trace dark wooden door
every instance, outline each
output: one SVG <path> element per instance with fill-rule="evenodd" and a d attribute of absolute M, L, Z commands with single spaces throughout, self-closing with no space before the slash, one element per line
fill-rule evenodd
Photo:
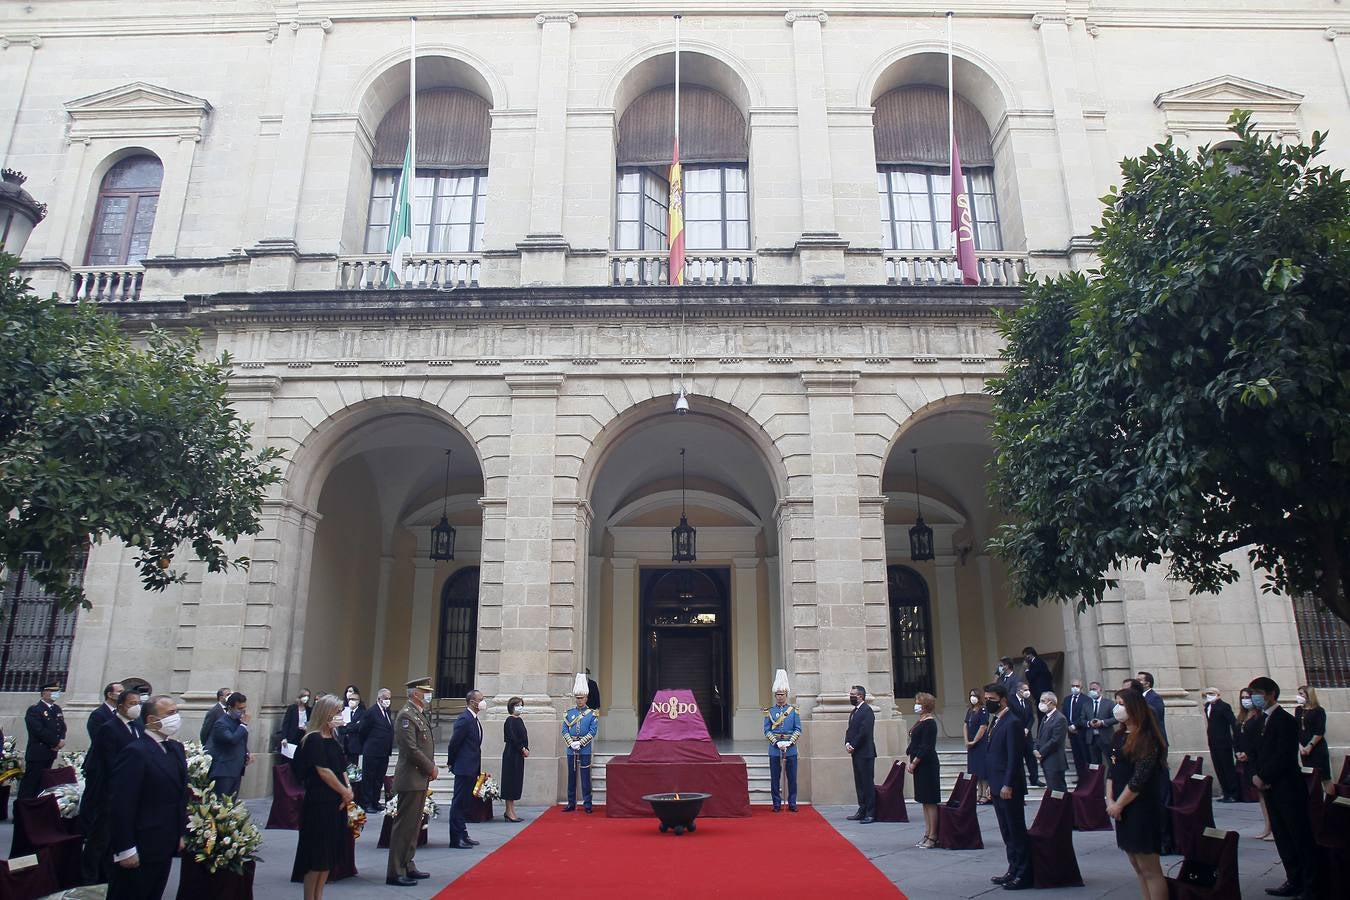
<path fill-rule="evenodd" d="M 684 568 L 642 569 L 642 615 L 641 692 L 643 717 L 658 689 L 691 689 L 713 738 L 729 736 L 731 714 L 730 655 L 730 626 L 728 612 L 729 570 Z"/>

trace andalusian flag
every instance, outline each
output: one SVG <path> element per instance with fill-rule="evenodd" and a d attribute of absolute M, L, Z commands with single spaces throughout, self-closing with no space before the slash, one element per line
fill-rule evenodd
<path fill-rule="evenodd" d="M 387 249 L 390 253 L 389 287 L 402 282 L 405 259 L 412 254 L 412 206 L 411 202 L 413 178 L 412 143 L 410 139 L 394 197 L 387 243 Z"/>
<path fill-rule="evenodd" d="M 669 173 L 668 231 L 669 239 L 669 261 L 670 283 L 676 285 L 685 284 L 685 243 L 684 232 L 682 170 L 679 160 L 678 138 L 676 138 L 673 149 L 673 160 Z"/>

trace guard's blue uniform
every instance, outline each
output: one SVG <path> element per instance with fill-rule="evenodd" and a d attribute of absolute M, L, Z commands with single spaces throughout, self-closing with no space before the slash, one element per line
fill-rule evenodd
<path fill-rule="evenodd" d="M 574 707 L 564 713 L 561 732 L 566 749 L 568 765 L 567 800 L 566 810 L 575 809 L 577 800 L 577 775 L 581 775 L 583 806 L 588 812 L 592 807 L 591 767 L 593 744 L 598 731 L 598 719 L 595 710 L 587 708 L 578 709 Z M 572 742 L 580 742 L 580 750 L 572 750 Z"/>
<path fill-rule="evenodd" d="M 788 786 L 788 809 L 795 812 L 797 801 L 797 777 L 798 755 L 797 743 L 801 734 L 801 722 L 799 714 L 793 705 L 776 705 L 766 710 L 764 722 L 764 735 L 769 744 L 769 758 L 773 807 L 775 811 L 779 810 L 782 802 L 781 781 L 782 770 L 786 770 Z M 780 741 L 789 741 L 789 746 L 784 750 L 777 747 Z"/>

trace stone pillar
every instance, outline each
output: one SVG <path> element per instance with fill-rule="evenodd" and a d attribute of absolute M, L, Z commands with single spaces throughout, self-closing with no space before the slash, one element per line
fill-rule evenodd
<path fill-rule="evenodd" d="M 955 527 L 934 527 L 935 535 L 934 583 L 935 595 L 935 610 L 942 641 L 939 664 L 937 691 L 940 704 L 939 712 L 945 722 L 962 722 L 967 706 L 963 672 L 962 635 L 955 567 L 957 561 L 952 540 Z"/>
<path fill-rule="evenodd" d="M 434 661 L 428 659 L 427 643 L 436 615 L 436 562 L 428 558 L 429 548 L 419 532 L 417 552 L 413 560 L 414 574 L 412 592 L 413 601 L 408 639 L 407 680 L 430 675 L 434 682 L 438 674 L 432 670 Z"/>
<path fill-rule="evenodd" d="M 368 683 L 374 691 L 382 678 L 384 649 L 387 637 L 386 628 L 386 620 L 388 612 L 388 600 L 389 586 L 394 558 L 386 552 L 380 556 L 374 627 L 371 675 Z"/>
<path fill-rule="evenodd" d="M 825 90 L 825 67 L 821 29 L 829 17 L 821 10 L 789 10 L 784 17 L 792 29 L 801 202 L 802 234 L 796 245 L 801 284 L 842 284 L 846 280 L 844 254 L 847 244 L 837 232 L 834 204 L 834 191 Z"/>
<path fill-rule="evenodd" d="M 249 291 L 287 290 L 293 287 L 299 251 L 296 243 L 300 195 L 307 159 L 324 39 L 334 26 L 330 19 L 293 20 L 280 34 L 292 33 L 289 38 L 278 37 L 275 52 L 285 53 L 284 44 L 289 44 L 290 59 L 286 77 L 280 131 L 275 143 L 262 237 L 248 252 L 252 258 L 248 279 Z"/>
<path fill-rule="evenodd" d="M 163 160 L 164 170 L 154 226 L 148 252 L 149 257 L 176 257 L 178 244 L 196 146 L 201 137 L 200 130 L 195 130 L 179 135 L 173 156 Z"/>
<path fill-rule="evenodd" d="M 571 678 L 586 667 L 588 641 L 585 626 L 588 615 L 588 580 L 589 570 L 587 549 L 592 515 L 590 504 L 585 500 L 566 498 L 553 501 L 553 518 L 549 616 L 548 620 L 550 661 L 551 671 Z"/>
<path fill-rule="evenodd" d="M 571 29 L 579 18 L 574 12 L 552 12 L 538 14 L 535 20 L 541 30 L 528 235 L 516 246 L 521 254 L 520 286 L 564 283 L 568 245 L 562 233 L 563 210 L 562 205 L 568 99 Z"/>
<path fill-rule="evenodd" d="M 769 607 L 769 623 L 770 645 L 767 649 L 769 667 L 775 669 L 781 667 L 788 668 L 787 642 L 784 634 L 785 622 L 780 585 L 781 575 L 778 556 L 766 556 L 765 561 L 767 592 Z"/>
<path fill-rule="evenodd" d="M 587 591 L 584 621 L 585 634 L 583 658 L 587 667 L 591 669 L 597 682 L 600 683 L 600 653 L 601 649 L 600 636 L 600 598 L 602 594 L 602 575 L 604 559 L 600 557 L 590 556 L 587 562 Z"/>
<path fill-rule="evenodd" d="M 638 725 L 637 702 L 637 688 L 639 681 L 636 659 L 638 643 L 644 638 L 638 624 L 638 607 L 637 560 L 617 557 L 610 560 L 612 572 L 611 686 L 607 709 L 605 713 L 606 740 L 624 741 L 636 739 Z"/>
<path fill-rule="evenodd" d="M 26 88 L 36 50 L 43 44 L 42 38 L 35 36 L 18 40 L 0 35 L 0 82 L 8 86 L 0 95 L 0 165 L 4 165 L 8 158 L 19 110 L 22 106 L 26 95 Z"/>
<path fill-rule="evenodd" d="M 69 139 L 59 178 L 59 192 L 45 222 L 44 258 L 59 258 L 71 264 L 82 264 L 84 259 L 76 259 L 75 254 L 80 238 L 79 217 L 76 211 L 77 197 L 83 196 L 83 190 L 96 191 L 98 185 L 83 185 L 85 160 L 91 141 L 86 136 Z M 30 237 L 30 249 L 26 256 L 30 258 L 36 254 Z M 44 228 L 34 229 L 35 239 Z"/>
<path fill-rule="evenodd" d="M 761 684 L 766 675 L 758 642 L 758 574 L 759 560 L 755 558 L 732 558 L 732 614 L 731 631 L 736 652 L 734 664 L 734 713 L 732 733 L 734 740 L 749 740 L 755 737 L 762 737 L 763 714 Z"/>
<path fill-rule="evenodd" d="M 1345 33 L 1350 33 L 1350 30 L 1333 27 L 1329 27 L 1323 33 L 1324 38 L 1331 43 L 1336 61 L 1338 74 L 1348 103 L 1350 103 L 1350 43 L 1339 41 L 1338 37 Z"/>
<path fill-rule="evenodd" d="M 1033 27 L 1039 31 L 1047 81 L 1050 88 L 1070 232 L 1067 239 L 1073 265 L 1076 270 L 1090 258 L 1092 247 L 1090 240 L 1091 229 L 1101 217 L 1097 199 L 1100 193 L 1093 178 L 1091 152 L 1083 117 L 1083 105 L 1069 31 L 1074 18 L 1060 14 L 1037 14 L 1031 19 Z"/>

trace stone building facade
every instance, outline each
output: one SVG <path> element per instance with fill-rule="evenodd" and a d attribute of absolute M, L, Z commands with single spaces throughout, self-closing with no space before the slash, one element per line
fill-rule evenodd
<path fill-rule="evenodd" d="M 1197 692 L 1214 684 L 1230 694 L 1260 671 L 1293 686 L 1306 672 L 1289 599 L 1262 592 L 1259 572 L 1215 596 L 1193 596 L 1157 571 L 1133 572 L 1094 610 L 1008 608 L 1002 565 L 984 549 L 1000 515 L 985 493 L 990 449 L 985 381 L 1000 370 L 994 311 L 1017 304 L 1019 276 L 1089 268 L 1091 230 L 1119 159 L 1169 137 L 1188 147 L 1224 140 L 1231 109 L 1251 108 L 1258 128 L 1291 141 L 1330 129 L 1330 160 L 1344 164 L 1350 123 L 1349 15 L 1329 0 L 1278 10 L 1260 2 L 954 2 L 957 129 L 980 230 L 981 285 L 955 285 L 943 242 L 946 195 L 945 20 L 936 6 L 865 1 L 834 9 L 689 7 L 681 28 L 690 283 L 670 288 L 662 246 L 674 31 L 673 18 L 595 2 L 541 10 L 509 0 L 458 7 L 373 0 L 238 0 L 226 2 L 0 2 L 0 154 L 51 207 L 23 257 L 37 289 L 108 303 L 135 325 L 192 326 L 235 360 L 234 403 L 260 439 L 285 450 L 284 479 L 263 506 L 264 531 L 241 547 L 250 569 L 144 594 L 119 546 L 95 545 L 84 578 L 93 607 L 79 614 L 68 644 L 68 710 L 80 718 L 109 679 L 139 675 L 203 713 L 220 684 L 236 686 L 273 720 L 299 689 L 394 686 L 431 671 L 443 695 L 476 685 L 497 703 L 520 695 L 537 736 L 526 800 L 555 798 L 561 768 L 550 735 L 576 672 L 589 666 L 603 692 L 603 740 L 631 740 L 652 689 L 694 683 L 715 735 L 756 740 L 774 668 L 786 668 L 807 721 L 803 792 L 816 802 L 845 802 L 853 790 L 842 744 L 849 685 L 865 684 L 879 709 L 882 753 L 899 753 L 913 692 L 936 692 L 946 733 L 958 734 L 967 689 L 987 682 L 996 659 L 1032 643 L 1055 663 L 1061 693 L 1073 675 L 1113 685 L 1140 668 L 1156 673 L 1178 752 L 1204 746 Z M 391 179 L 407 130 L 409 15 L 418 15 L 419 246 L 404 283 L 391 288 L 384 249 Z M 697 561 L 672 564 L 669 533 L 683 512 L 698 531 Z M 919 510 L 935 532 L 935 559 L 911 562 L 907 532 Z M 457 531 L 453 562 L 429 559 L 429 531 L 444 515 Z M 0 722 L 11 732 L 32 695 L 0 692 Z M 267 789 L 261 768 L 245 790 Z M 673 411 L 681 387 L 691 412 Z"/>

